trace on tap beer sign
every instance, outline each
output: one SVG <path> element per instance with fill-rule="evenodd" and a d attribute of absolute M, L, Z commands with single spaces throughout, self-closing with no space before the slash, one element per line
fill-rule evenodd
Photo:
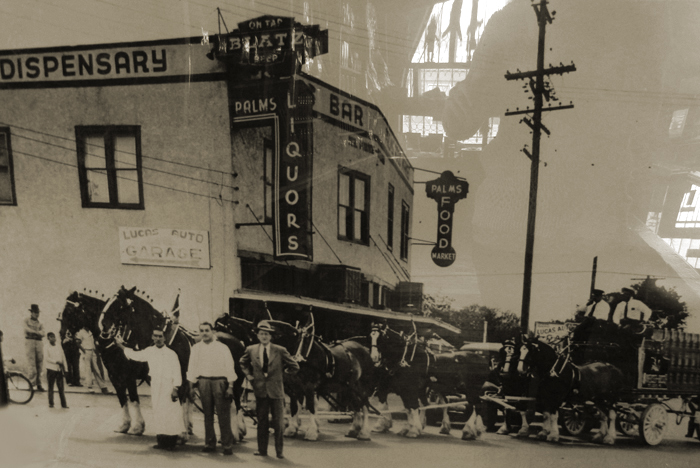
<path fill-rule="evenodd" d="M 431 253 L 431 257 L 434 263 L 441 267 L 446 267 L 452 265 L 456 259 L 456 253 L 452 245 L 452 232 L 453 224 L 454 206 L 458 201 L 467 197 L 468 189 L 468 184 L 466 181 L 457 179 L 451 171 L 444 171 L 440 177 L 434 180 L 426 182 L 426 193 L 428 197 L 434 199 L 438 205 L 438 217 L 437 240 L 436 244 Z"/>

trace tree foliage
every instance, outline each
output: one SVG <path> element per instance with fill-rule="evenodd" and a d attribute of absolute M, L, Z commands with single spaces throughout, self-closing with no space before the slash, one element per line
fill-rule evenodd
<path fill-rule="evenodd" d="M 482 341 L 484 322 L 487 322 L 487 342 L 500 342 L 518 335 L 520 330 L 520 318 L 511 312 L 474 304 L 459 310 L 451 309 L 452 300 L 448 298 L 437 298 L 427 295 L 424 299 L 425 314 L 441 320 L 460 328 L 462 332 L 461 336 L 464 341 Z"/>

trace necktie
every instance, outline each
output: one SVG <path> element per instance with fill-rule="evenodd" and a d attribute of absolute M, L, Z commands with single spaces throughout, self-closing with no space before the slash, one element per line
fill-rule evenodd
<path fill-rule="evenodd" d="M 262 366 L 263 373 L 267 374 L 268 370 L 269 359 L 268 356 L 267 349 L 268 348 L 264 347 L 263 352 L 263 368 Z"/>
<path fill-rule="evenodd" d="M 591 310 L 588 315 L 592 317 L 594 314 L 595 309 L 597 305 L 597 303 L 598 302 L 594 303 L 592 308 L 591 309 Z"/>

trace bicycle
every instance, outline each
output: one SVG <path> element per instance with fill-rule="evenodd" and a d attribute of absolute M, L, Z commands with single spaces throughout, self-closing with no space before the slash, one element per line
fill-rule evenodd
<path fill-rule="evenodd" d="M 16 404 L 27 404 L 34 397 L 34 388 L 29 380 L 25 375 L 18 371 L 6 371 L 5 376 L 8 393 L 9 401 Z"/>

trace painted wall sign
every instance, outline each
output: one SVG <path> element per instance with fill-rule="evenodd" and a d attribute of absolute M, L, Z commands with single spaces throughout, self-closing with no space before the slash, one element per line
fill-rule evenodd
<path fill-rule="evenodd" d="M 324 119 L 342 127 L 365 135 L 368 140 L 365 145 L 370 144 L 374 146 L 373 152 L 383 164 L 388 157 L 397 166 L 409 181 L 413 182 L 413 169 L 386 120 L 379 110 L 361 100 L 326 86 L 320 86 L 309 80 L 303 79 L 314 87 L 315 93 L 314 113 L 321 115 Z"/>
<path fill-rule="evenodd" d="M 438 205 L 438 217 L 437 240 L 436 244 L 431 253 L 431 258 L 435 264 L 442 267 L 446 267 L 452 265 L 456 259 L 456 252 L 452 246 L 452 230 L 453 224 L 454 206 L 456 202 L 467 197 L 468 189 L 468 184 L 466 181 L 457 179 L 451 171 L 444 171 L 438 179 L 426 182 L 426 193 L 428 197 L 434 199 Z"/>
<path fill-rule="evenodd" d="M 311 210 L 311 192 L 313 149 L 313 127 L 311 118 L 314 99 L 313 93 L 304 82 L 296 82 L 288 94 L 288 110 L 287 123 L 281 136 L 283 145 L 277 156 L 275 171 L 275 211 L 274 230 L 275 258 L 296 258 L 312 260 Z"/>
<path fill-rule="evenodd" d="M 46 83 L 87 81 L 91 82 L 121 79 L 164 78 L 178 76 L 191 76 L 195 74 L 220 73 L 224 70 L 220 65 L 207 59 L 200 45 L 189 44 L 183 40 L 173 40 L 148 43 L 141 45 L 118 44 L 111 46 L 72 47 L 45 49 L 31 49 L 6 52 L 0 55 L 0 86 L 26 85 Z"/>
<path fill-rule="evenodd" d="M 209 240 L 209 231 L 200 231 L 164 228 L 119 227 L 120 258 L 123 264 L 162 266 L 206 269 L 210 269 Z"/>

